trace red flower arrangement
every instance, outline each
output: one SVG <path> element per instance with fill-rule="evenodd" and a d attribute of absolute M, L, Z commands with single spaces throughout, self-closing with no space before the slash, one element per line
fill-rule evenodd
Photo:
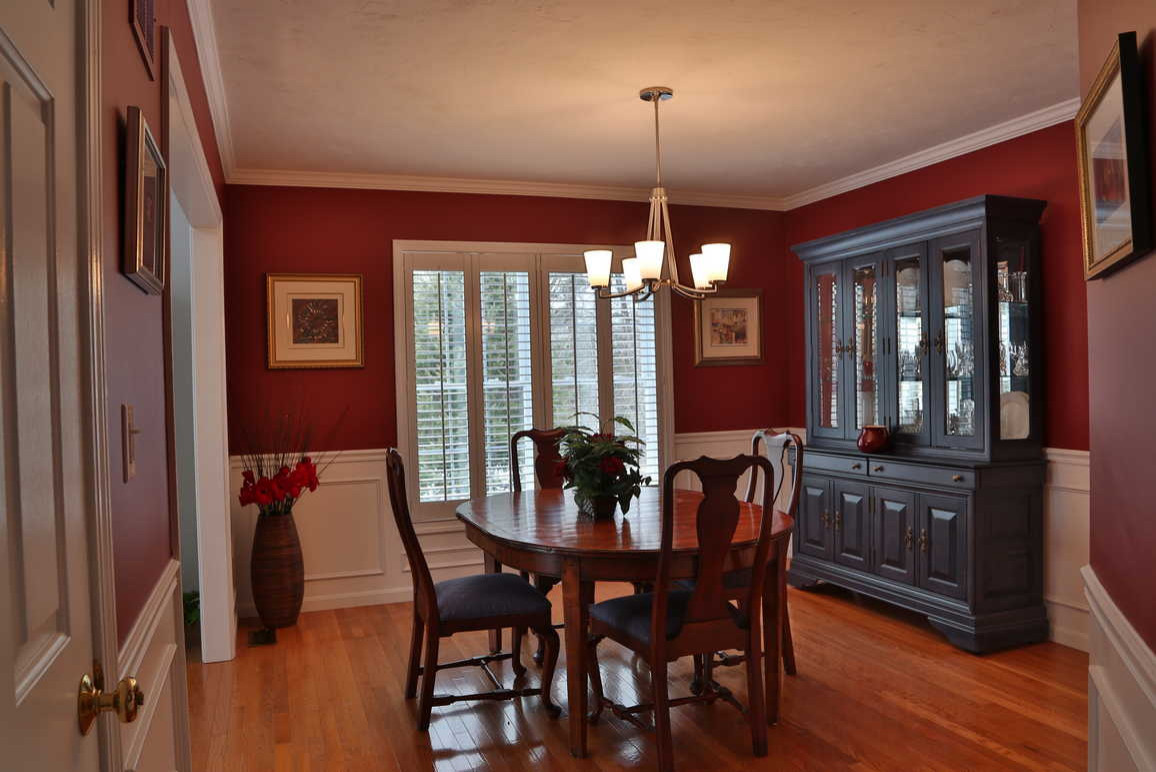
<path fill-rule="evenodd" d="M 242 473 L 243 481 L 239 496 L 240 505 L 244 506 L 255 504 L 259 507 L 261 514 L 285 514 L 291 511 L 296 501 L 307 490 L 311 492 L 316 490 L 319 484 L 318 468 L 309 456 L 303 456 L 292 469 L 286 465 L 282 465 L 272 477 L 264 476 L 258 477 L 253 468 L 247 468 Z"/>

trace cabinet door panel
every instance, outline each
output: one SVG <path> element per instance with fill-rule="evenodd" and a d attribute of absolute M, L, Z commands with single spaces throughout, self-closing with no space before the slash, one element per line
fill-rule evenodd
<path fill-rule="evenodd" d="M 874 488 L 872 492 L 872 508 L 874 515 L 873 533 L 874 539 L 874 572 L 883 577 L 908 584 L 913 584 L 915 580 L 915 521 L 916 509 L 915 494 L 909 491 L 887 488 Z"/>
<path fill-rule="evenodd" d="M 863 570 L 868 569 L 870 544 L 869 533 L 869 503 L 867 486 L 861 483 L 836 480 L 833 484 L 834 512 L 834 559 L 838 563 Z"/>
<path fill-rule="evenodd" d="M 869 425 L 886 425 L 881 394 L 878 366 L 883 352 L 880 309 L 881 253 L 847 260 L 844 279 L 845 293 L 844 370 L 846 374 L 844 399 L 846 422 L 844 437 L 853 440 L 857 438 L 861 429 Z"/>
<path fill-rule="evenodd" d="M 919 585 L 928 590 L 953 597 L 965 598 L 967 585 L 967 499 L 962 497 L 931 495 L 919 495 L 920 506 L 919 559 Z"/>
<path fill-rule="evenodd" d="M 985 315 L 982 289 L 985 285 L 980 267 L 982 259 L 979 230 L 935 239 L 929 248 L 932 271 L 933 338 L 932 343 L 932 443 L 939 447 L 962 448 L 981 448 L 984 441 L 985 340 L 981 332 Z"/>
<path fill-rule="evenodd" d="M 895 443 L 901 444 L 930 445 L 929 395 L 930 351 L 927 248 L 925 241 L 916 244 L 892 249 L 887 252 L 885 291 L 887 349 L 885 382 L 887 389 L 886 412 L 890 419 Z"/>
<path fill-rule="evenodd" d="M 810 475 L 803 475 L 799 516 L 796 529 L 797 542 L 796 546 L 800 553 L 829 560 L 832 555 L 830 529 L 830 498 L 831 482 L 828 478 Z"/>
<path fill-rule="evenodd" d="M 811 422 L 808 428 L 810 434 L 816 437 L 843 438 L 846 430 L 843 387 L 844 375 L 843 283 L 842 279 L 843 263 L 830 263 L 811 268 L 808 294 L 811 346 L 809 367 L 811 388 L 810 393 Z"/>

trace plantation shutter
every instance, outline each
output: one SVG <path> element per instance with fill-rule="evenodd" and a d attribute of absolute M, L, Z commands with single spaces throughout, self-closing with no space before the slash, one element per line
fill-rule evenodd
<path fill-rule="evenodd" d="M 510 460 L 510 439 L 515 432 L 533 427 L 534 419 L 533 403 L 530 274 L 526 271 L 484 271 L 480 271 L 482 412 L 484 438 L 483 447 L 486 495 L 509 491 L 511 487 Z M 533 480 L 533 443 L 526 442 L 519 449 L 519 472 L 525 486 Z"/>
<path fill-rule="evenodd" d="M 600 374 L 598 350 L 597 300 L 588 285 L 585 273 L 567 272 L 550 272 L 548 276 L 551 383 L 551 413 L 555 426 L 576 423 L 588 425 L 594 420 L 587 416 L 574 417 L 578 413 L 600 414 Z"/>
<path fill-rule="evenodd" d="M 667 428 L 660 426 L 659 345 L 668 346 L 668 331 L 658 329 L 655 299 L 635 304 L 631 298 L 600 302 L 588 287 L 580 253 L 516 251 L 473 252 L 439 248 L 439 242 L 422 242 L 431 248 L 401 252 L 398 283 L 398 340 L 405 354 L 397 366 L 400 441 L 405 453 L 414 517 L 423 520 L 449 518 L 460 500 L 510 491 L 510 439 L 519 430 L 572 424 L 576 413 L 590 413 L 577 421 L 592 428 L 620 414 L 629 419 L 645 444 L 641 471 L 659 481 L 660 439 Z M 534 484 L 534 445 L 526 440 L 519 448 L 520 477 L 525 488 Z M 622 290 L 622 276 L 614 275 L 614 290 Z"/>
<path fill-rule="evenodd" d="M 614 415 L 627 418 L 634 425 L 637 435 L 645 442 L 640 468 L 643 475 L 659 481 L 659 442 L 658 375 L 654 297 L 638 303 L 629 297 L 611 299 L 611 356 L 613 367 L 613 389 Z M 617 274 L 612 277 L 612 291 L 617 293 L 626 290 L 623 275 Z"/>
<path fill-rule="evenodd" d="M 465 272 L 452 270 L 414 270 L 412 276 L 413 340 L 417 471 L 419 502 L 444 501 L 468 498 L 470 494 L 470 456 L 469 447 L 470 425 L 467 371 L 468 353 L 466 337 Z"/>

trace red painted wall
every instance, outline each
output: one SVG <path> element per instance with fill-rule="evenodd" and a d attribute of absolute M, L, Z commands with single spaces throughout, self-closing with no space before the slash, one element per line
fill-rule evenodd
<path fill-rule="evenodd" d="M 330 426 L 348 405 L 345 421 L 326 444 L 334 449 L 379 448 L 396 444 L 393 323 L 392 240 L 421 239 L 572 243 L 631 243 L 642 235 L 647 210 L 645 204 L 571 199 L 384 191 L 229 186 L 225 198 L 226 315 L 231 451 L 242 450 L 243 423 L 265 414 L 269 403 L 290 410 L 306 399 L 310 418 L 320 427 Z M 749 428 L 756 425 L 781 425 L 787 418 L 788 380 L 782 373 L 788 340 L 776 331 L 781 329 L 783 215 L 772 212 L 672 205 L 671 214 L 682 256 L 701 243 L 726 240 L 733 243 L 732 286 L 764 288 L 765 308 L 766 366 L 694 368 L 692 308 L 688 301 L 676 299 L 673 312 L 676 430 L 682 432 Z M 265 272 L 355 272 L 365 276 L 365 369 L 354 370 L 267 370 L 266 365 L 264 276 Z M 679 266 L 684 276 L 689 277 L 689 267 Z"/>
<path fill-rule="evenodd" d="M 1043 199 L 1049 203 L 1042 220 L 1042 250 L 1044 266 L 1046 379 L 1048 391 L 1044 439 L 1046 446 L 1086 450 L 1089 446 L 1087 339 L 1078 196 L 1072 123 L 1065 123 L 793 210 L 786 214 L 787 246 L 985 193 Z M 791 349 L 787 360 L 792 371 L 802 373 L 805 362 L 803 323 L 803 266 L 789 250 L 785 256 L 787 283 L 782 293 L 790 307 L 788 311 Z M 791 380 L 789 418 L 794 426 L 805 424 L 805 385 L 802 377 Z"/>
<path fill-rule="evenodd" d="M 107 368 L 113 538 L 118 561 L 115 569 L 118 634 L 123 642 L 171 554 L 169 499 L 166 458 L 163 322 L 161 297 L 145 294 L 120 274 L 123 204 L 124 123 L 127 105 L 140 106 L 158 142 L 162 142 L 162 86 L 158 35 L 158 80 L 149 79 L 128 21 L 128 3 L 107 6 L 103 15 L 102 60 L 104 241 L 103 246 Z M 182 0 L 157 0 L 156 11 L 159 24 L 171 26 L 208 162 L 220 189 L 224 187 L 220 160 L 213 134 L 186 5 Z M 121 475 L 120 405 L 127 403 L 134 406 L 136 425 L 143 431 L 137 438 L 137 475 L 127 485 Z"/>
<path fill-rule="evenodd" d="M 1152 452 L 1156 429 L 1156 413 L 1151 404 L 1156 372 L 1156 317 L 1152 305 L 1156 290 L 1156 255 L 1149 254 L 1103 279 L 1087 282 L 1087 293 L 1091 383 L 1091 564 L 1108 592 L 1151 648 L 1156 649 L 1156 602 L 1152 601 L 1156 578 L 1156 506 L 1147 492 L 1155 468 Z M 1148 91 L 1146 101 L 1150 125 L 1149 147 L 1153 163 L 1150 179 L 1156 185 L 1156 6 L 1149 0 L 1079 0 L 1078 9 L 1081 93 L 1086 94 L 1119 32 L 1136 30 L 1142 46 L 1142 59 Z"/>

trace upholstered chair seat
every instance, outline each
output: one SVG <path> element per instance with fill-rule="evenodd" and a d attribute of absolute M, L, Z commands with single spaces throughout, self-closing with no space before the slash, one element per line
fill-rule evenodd
<path fill-rule="evenodd" d="M 610 599 L 591 606 L 590 615 L 592 619 L 621 631 L 641 644 L 650 646 L 651 622 L 654 600 L 653 593 L 640 593 Z M 666 635 L 668 639 L 676 638 L 682 628 L 692 594 L 692 590 L 677 590 L 669 592 L 666 625 Z M 728 604 L 735 624 L 746 629 L 748 622 L 747 617 L 732 604 Z"/>
<path fill-rule="evenodd" d="M 435 584 L 439 620 L 443 623 L 456 622 L 514 615 L 536 616 L 540 615 L 549 620 L 551 604 L 540 592 L 517 574 L 503 574 L 474 575 L 446 580 Z"/>

